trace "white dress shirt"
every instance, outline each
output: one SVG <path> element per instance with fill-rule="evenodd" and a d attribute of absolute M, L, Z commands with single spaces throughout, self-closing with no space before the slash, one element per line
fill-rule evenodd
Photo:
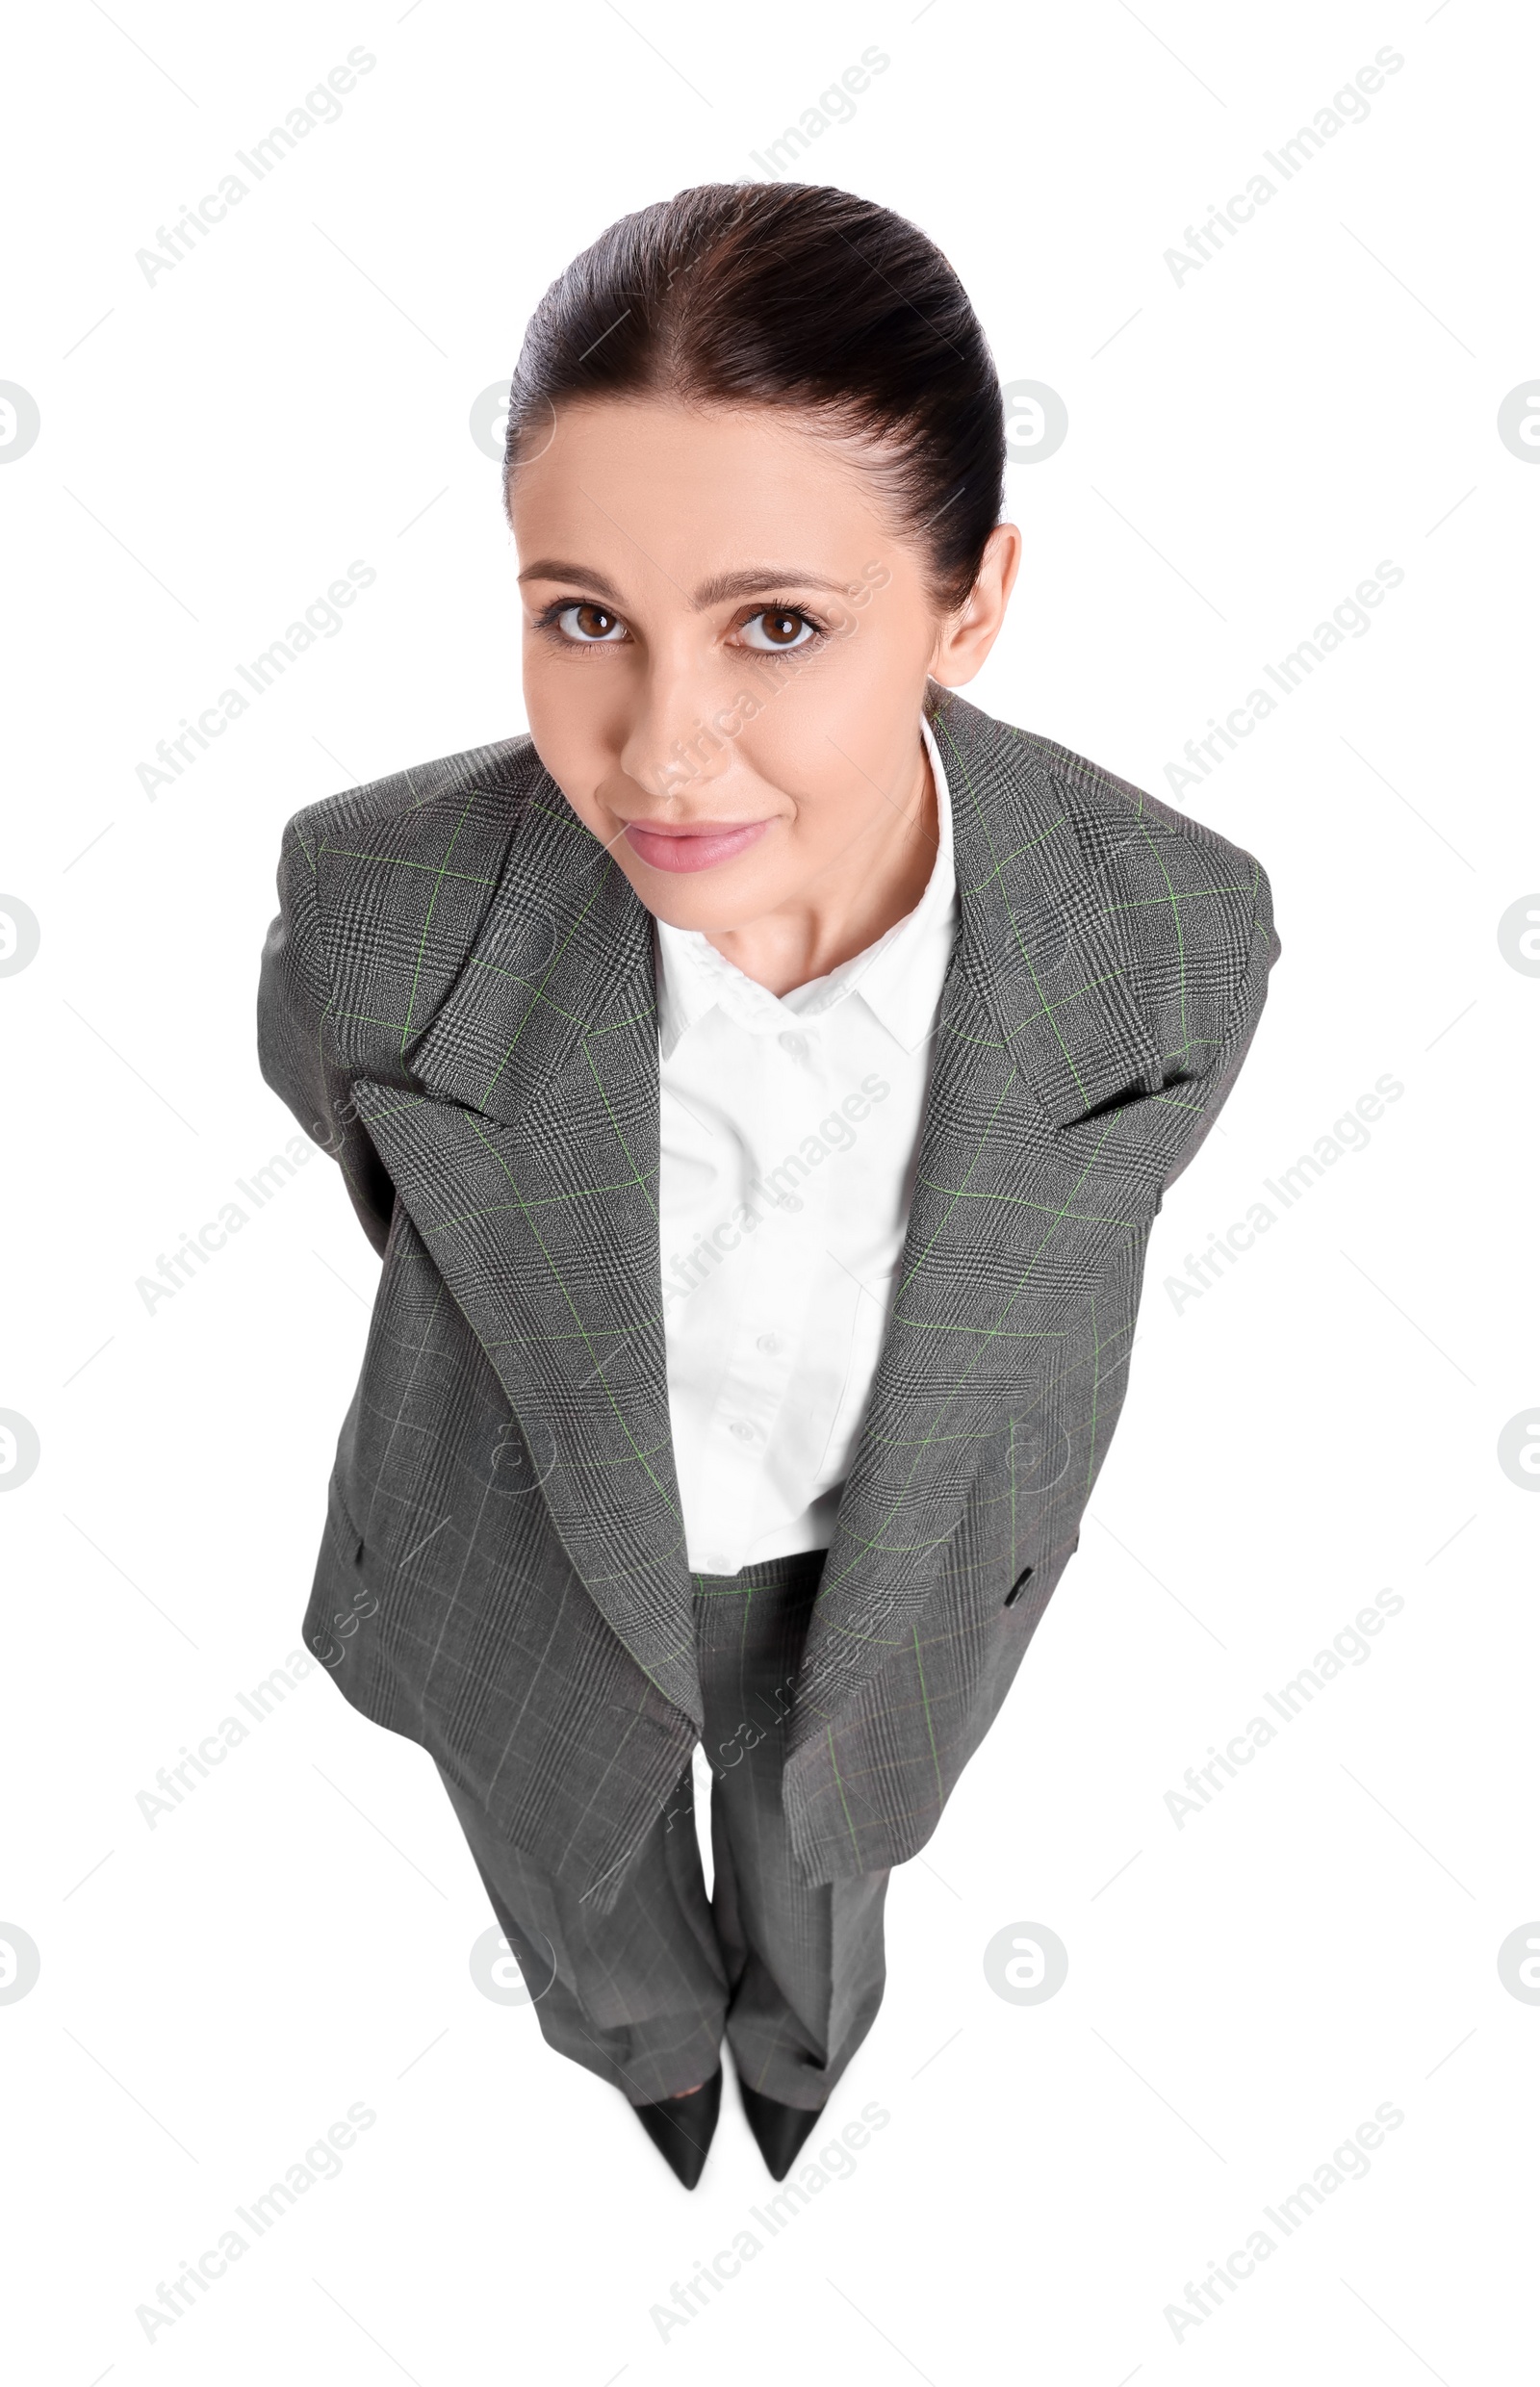
<path fill-rule="evenodd" d="M 935 1019 L 958 917 L 949 791 L 933 733 L 921 723 L 937 799 L 938 849 L 920 903 L 860 955 L 780 998 L 748 978 L 699 934 L 655 922 L 661 1099 L 660 1217 L 667 1373 L 674 1450 L 691 1570 L 732 1575 L 750 1562 L 831 1544 L 836 1501 L 855 1450 L 881 1348 L 909 1214 L 919 1123 L 930 1075 Z"/>

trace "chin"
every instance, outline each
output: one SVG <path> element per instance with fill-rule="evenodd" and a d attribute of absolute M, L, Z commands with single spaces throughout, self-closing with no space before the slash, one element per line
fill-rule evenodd
<path fill-rule="evenodd" d="M 739 892 L 735 899 L 725 890 L 715 892 L 699 885 L 684 889 L 673 884 L 657 889 L 655 895 L 645 891 L 632 881 L 640 899 L 652 914 L 672 927 L 711 935 L 727 933 L 743 927 L 775 907 L 775 893 L 764 888 Z"/>

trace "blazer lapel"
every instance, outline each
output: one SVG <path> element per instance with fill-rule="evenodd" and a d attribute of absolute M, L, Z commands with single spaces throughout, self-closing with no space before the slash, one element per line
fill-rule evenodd
<path fill-rule="evenodd" d="M 354 1096 L 410 1219 L 484 1348 L 515 1412 L 547 1506 L 575 1569 L 612 1628 L 660 1691 L 702 1727 L 690 1582 L 671 1441 L 661 1309 L 658 1184 L 658 1083 L 651 919 L 623 875 L 541 771 L 474 947 L 428 1029 L 403 1055 L 423 1092 L 362 1080 Z"/>
<path fill-rule="evenodd" d="M 1164 1082 L 1161 1057 L 1126 986 L 1126 967 L 1109 933 L 1095 864 L 1067 824 L 1062 800 L 1014 732 L 952 697 L 931 714 L 951 793 L 961 919 L 941 1000 L 911 1214 L 887 1331 L 811 1621 L 790 1739 L 793 1752 L 807 1746 L 861 1686 L 903 1646 L 936 1577 L 936 1552 L 956 1531 L 983 1441 L 1016 1416 L 1025 1450 L 1049 1430 L 1042 1399 L 1053 1378 L 1055 1348 L 1113 1251 L 1158 1197 L 1159 1168 L 1115 1133 L 1117 1097 L 1156 1092 Z"/>

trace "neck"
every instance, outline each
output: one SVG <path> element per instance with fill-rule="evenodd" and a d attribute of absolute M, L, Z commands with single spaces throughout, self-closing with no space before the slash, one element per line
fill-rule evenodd
<path fill-rule="evenodd" d="M 939 838 L 938 803 L 928 753 L 922 741 L 907 793 L 792 901 L 739 928 L 708 934 L 708 941 L 746 976 L 780 996 L 827 974 L 868 948 L 917 905 L 931 875 Z"/>

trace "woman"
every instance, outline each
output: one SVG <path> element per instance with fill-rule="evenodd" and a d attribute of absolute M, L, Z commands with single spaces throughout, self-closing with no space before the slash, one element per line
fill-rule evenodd
<path fill-rule="evenodd" d="M 1066 1561 L 1119 1408 L 1150 1221 L 1235 1081 L 1277 955 L 1266 876 L 1246 854 L 1062 748 L 997 723 L 958 697 L 997 638 L 1021 556 L 1020 533 L 1001 519 L 1004 449 L 999 377 L 957 276 L 913 225 L 833 189 L 702 187 L 615 224 L 557 280 L 533 317 L 512 388 L 504 490 L 526 612 L 524 675 L 530 732 L 307 807 L 287 828 L 259 1004 L 264 1073 L 339 1163 L 383 1269 L 360 1386 L 343 1426 L 306 1636 L 352 1705 L 434 1755 L 550 2042 L 622 2090 L 685 2186 L 696 2184 L 718 2113 L 724 2031 L 758 2145 L 783 2178 L 878 2010 L 887 1871 L 919 1849 L 1000 1705 Z M 706 1899 L 689 1799 L 696 1742 L 711 1762 L 714 1884 Z"/>

